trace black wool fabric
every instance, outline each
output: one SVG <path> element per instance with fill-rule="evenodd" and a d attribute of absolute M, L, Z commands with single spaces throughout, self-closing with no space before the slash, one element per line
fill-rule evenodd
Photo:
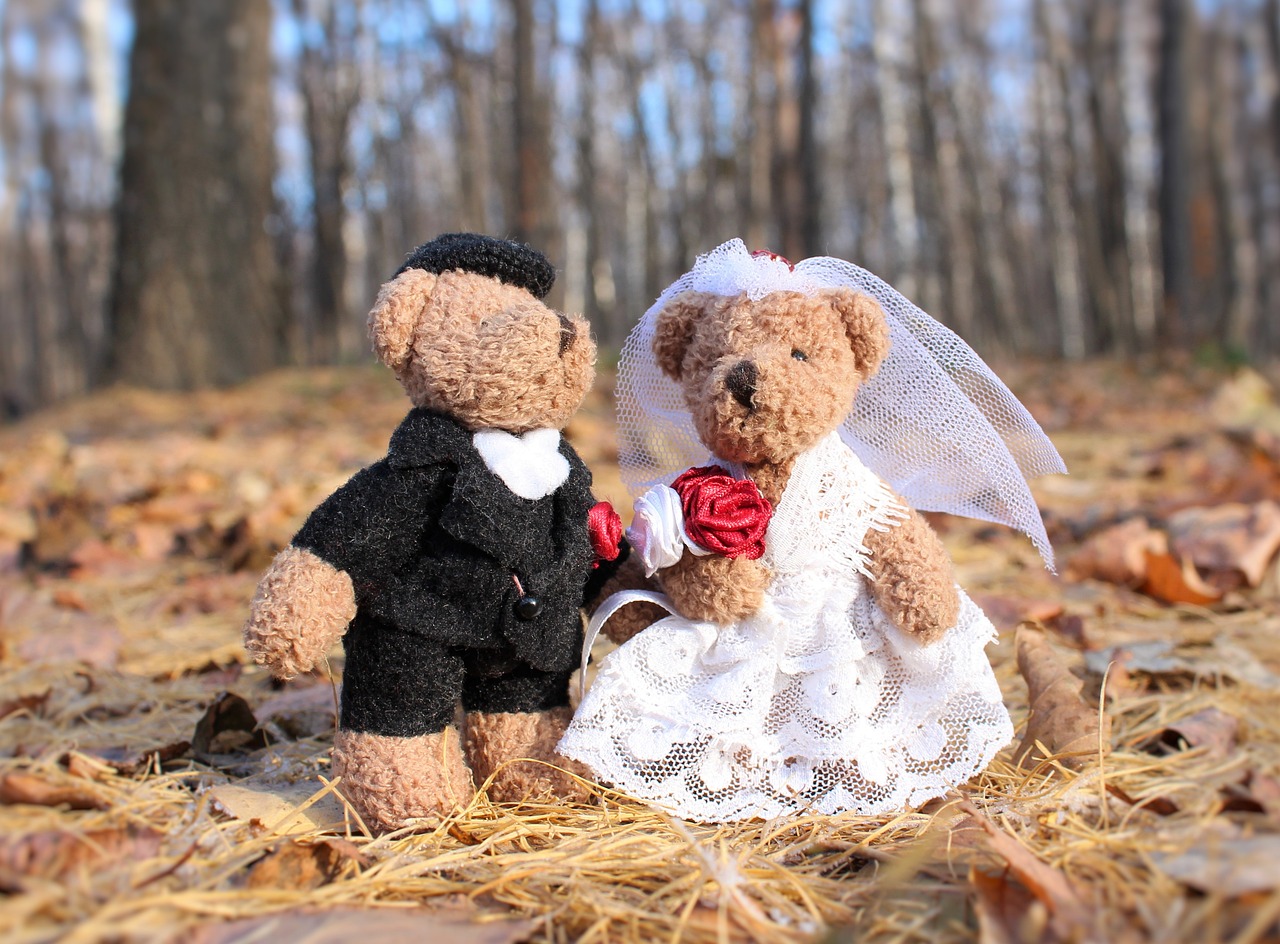
<path fill-rule="evenodd" d="M 536 501 L 518 497 L 484 465 L 467 430 L 445 415 L 415 408 L 393 434 L 387 456 L 358 473 L 316 509 L 292 541 L 351 576 L 358 610 L 343 641 L 347 656 L 342 694 L 343 728 L 405 738 L 440 731 L 450 722 L 459 699 L 469 711 L 533 711 L 567 704 L 568 676 L 579 665 L 582 636 L 580 611 L 589 582 L 594 592 L 623 559 L 595 567 L 586 518 L 593 500 L 589 470 L 565 440 L 559 449 L 570 464 L 570 476 L 556 492 Z M 516 617 L 517 578 L 525 594 L 537 596 L 543 607 L 531 621 Z"/>
<path fill-rule="evenodd" d="M 496 278 L 501 282 L 526 289 L 538 299 L 544 299 L 555 283 L 555 269 L 543 254 L 525 244 L 474 233 L 451 233 L 442 235 L 416 248 L 395 274 L 399 275 L 408 269 L 418 269 L 436 274 L 448 271 L 459 270 Z"/>

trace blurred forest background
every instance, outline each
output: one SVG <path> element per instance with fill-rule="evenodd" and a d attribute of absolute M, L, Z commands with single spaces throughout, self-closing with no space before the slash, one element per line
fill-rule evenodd
<path fill-rule="evenodd" d="M 588 313 L 605 348 L 615 348 L 649 302 L 701 252 L 734 235 L 797 258 L 824 252 L 854 260 L 885 277 L 983 351 L 1069 358 L 1173 350 L 1262 359 L 1280 351 L 1280 0 L 735 0 L 711 4 L 665 0 L 131 0 L 0 0 L 0 415 L 13 416 L 114 380 L 171 388 L 231 383 L 281 364 L 346 362 L 364 356 L 363 311 L 407 250 L 439 232 L 465 228 L 521 238 L 546 251 L 562 272 L 552 303 Z"/>

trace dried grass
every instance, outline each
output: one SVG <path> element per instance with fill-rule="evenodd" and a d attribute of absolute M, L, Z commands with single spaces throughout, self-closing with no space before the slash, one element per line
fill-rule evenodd
<path fill-rule="evenodd" d="M 77 811 L 22 805 L 0 806 L 0 832 L 7 837 L 66 834 L 92 846 L 94 833 L 154 830 L 160 841 L 147 857 L 84 858 L 60 875 L 5 875 L 10 892 L 0 905 L 0 936 L 9 941 L 167 940 L 204 921 L 248 918 L 301 907 L 389 906 L 473 899 L 484 913 L 506 911 L 541 919 L 537 939 L 596 941 L 807 940 L 835 926 L 851 940 L 946 941 L 975 938 L 971 865 L 999 875 L 1010 863 L 971 821 L 968 805 L 1066 880 L 1088 904 L 1096 940 L 1248 940 L 1249 920 L 1276 910 L 1277 892 L 1244 900 L 1192 893 L 1151 866 L 1153 855 L 1178 852 L 1209 835 L 1256 828 L 1258 815 L 1223 813 L 1223 788 L 1250 772 L 1280 770 L 1274 694 L 1204 679 L 1112 702 L 1114 754 L 1075 773 L 1053 758 L 1027 772 L 1011 766 L 1009 750 L 957 797 L 889 820 L 820 816 L 720 827 L 687 824 L 601 788 L 591 807 L 546 803 L 497 808 L 483 796 L 430 833 L 373 837 L 336 801 L 342 784 L 328 782 L 327 740 L 322 736 L 271 747 L 237 759 L 228 771 L 184 760 L 177 769 L 126 776 L 84 758 L 103 745 L 157 746 L 189 734 L 210 696 L 197 675 L 162 681 L 96 671 L 90 692 L 84 671 L 29 667 L 3 675 L 5 692 L 53 690 L 42 716 L 12 715 L 0 725 L 0 749 L 9 756 L 39 744 L 39 755 L 0 758 L 0 777 L 19 771 L 86 795 L 103 809 Z M 362 856 L 318 888 L 247 887 L 248 869 L 285 843 L 306 844 L 334 835 L 349 840 Z M 1247 749 L 1220 758 L 1195 750 L 1156 755 L 1144 750 L 1172 722 L 1208 705 L 1245 719 Z M 228 817 L 214 802 L 218 785 L 238 783 L 261 795 L 300 796 L 285 815 Z M 1025 715 L 1024 697 L 1004 658 L 999 665 L 1015 715 Z M 250 674 L 237 688 L 266 695 L 265 681 Z M 309 821 L 298 815 L 327 801 L 331 811 Z"/>
<path fill-rule="evenodd" d="M 327 731 L 251 751 L 147 763 L 124 774 L 108 763 L 187 740 L 217 692 L 231 687 L 256 707 L 275 694 L 259 669 L 237 673 L 239 608 L 229 605 L 179 621 L 156 603 L 176 583 L 222 574 L 218 564 L 167 564 L 150 578 L 78 587 L 90 612 L 109 611 L 124 640 L 116 669 L 0 659 L 0 702 L 35 695 L 0 720 L 0 785 L 15 774 L 63 793 L 61 806 L 0 803 L 0 937 L 7 942 L 171 941 L 211 924 L 306 909 L 435 907 L 482 922 L 513 914 L 533 919 L 536 941 L 873 941 L 922 942 L 1034 940 L 1265 941 L 1280 934 L 1280 883 L 1241 895 L 1173 879 L 1159 864 L 1190 848 L 1280 832 L 1280 806 L 1260 786 L 1280 778 L 1280 724 L 1271 672 L 1280 672 L 1280 638 L 1274 601 L 1230 611 L 1159 607 L 1122 592 L 1050 581 L 1015 541 L 975 555 L 975 531 L 957 525 L 947 532 L 965 582 L 1030 598 L 1063 598 L 1071 611 L 1088 613 L 1093 645 L 1164 639 L 1192 671 L 1111 670 L 1104 693 L 1095 674 L 1084 691 L 1112 717 L 1111 754 L 1074 770 L 1054 755 L 1028 771 L 1012 766 L 1013 745 L 957 795 L 891 819 L 813 816 L 719 827 L 685 823 L 599 787 L 590 806 L 548 802 L 497 808 L 483 796 L 430 832 L 370 837 L 329 776 Z M 1229 752 L 1164 745 L 1169 726 L 1211 706 L 1242 722 Z M 1020 734 L 1028 706 L 1009 631 L 990 653 Z M 254 573 L 231 576 L 226 599 L 248 598 Z M 1057 645 L 1070 667 L 1084 674 L 1082 653 Z M 51 593 L 66 581 L 33 582 L 35 593 Z M 322 846 L 312 869 L 295 868 Z"/>

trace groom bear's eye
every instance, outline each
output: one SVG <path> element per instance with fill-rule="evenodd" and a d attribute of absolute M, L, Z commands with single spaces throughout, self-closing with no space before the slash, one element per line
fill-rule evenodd
<path fill-rule="evenodd" d="M 806 353 L 799 349 L 792 349 L 791 353 L 791 357 L 800 361 L 807 361 L 808 358 Z"/>

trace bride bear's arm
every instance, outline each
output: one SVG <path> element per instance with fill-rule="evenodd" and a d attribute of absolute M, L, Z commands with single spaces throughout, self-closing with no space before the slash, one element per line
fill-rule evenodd
<path fill-rule="evenodd" d="M 864 542 L 868 551 L 868 568 L 872 576 L 871 589 L 873 598 L 885 615 L 901 630 L 917 637 L 924 644 L 935 642 L 957 623 L 959 611 L 959 599 L 950 558 L 938 537 L 922 516 L 909 508 L 907 518 L 883 531 L 873 529 L 867 532 Z"/>

